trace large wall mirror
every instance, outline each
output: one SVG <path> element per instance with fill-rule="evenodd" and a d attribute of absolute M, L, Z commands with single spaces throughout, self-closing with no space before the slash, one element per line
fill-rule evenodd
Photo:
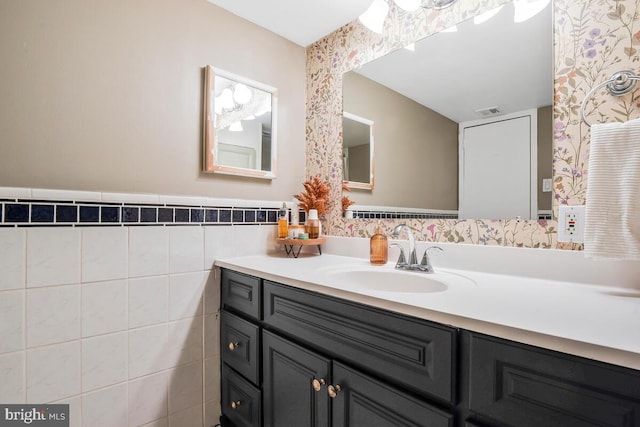
<path fill-rule="evenodd" d="M 204 143 L 203 168 L 204 172 L 218 173 L 268 179 L 272 179 L 276 177 L 277 121 L 277 95 L 276 88 L 208 66 L 205 68 L 204 121 Z"/>
<path fill-rule="evenodd" d="M 375 121 L 376 160 L 375 187 L 371 192 L 356 192 L 351 195 L 359 207 L 387 207 L 391 210 L 442 212 L 449 218 L 458 216 L 460 179 L 461 138 L 467 125 L 500 122 L 521 112 L 534 111 L 532 151 L 527 166 L 533 169 L 531 185 L 523 185 L 514 190 L 500 183 L 512 182 L 507 166 L 515 161 L 503 151 L 483 158 L 499 157 L 494 165 L 480 164 L 478 168 L 493 176 L 495 181 L 485 185 L 508 205 L 513 191 L 525 192 L 537 207 L 526 218 L 536 219 L 550 216 L 552 197 L 548 182 L 552 177 L 552 125 L 553 79 L 552 26 L 551 6 L 550 1 L 544 9 L 533 16 L 516 23 L 514 3 L 508 3 L 492 11 L 381 57 L 343 75 L 343 110 Z M 505 211 L 483 219 L 509 219 L 514 217 Z"/>

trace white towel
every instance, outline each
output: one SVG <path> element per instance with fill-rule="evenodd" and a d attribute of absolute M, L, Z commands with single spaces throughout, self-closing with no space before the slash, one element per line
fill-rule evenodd
<path fill-rule="evenodd" d="M 588 168 L 584 235 L 585 257 L 596 259 L 640 260 L 640 118 L 623 123 L 595 124 L 591 127 L 591 142 Z"/>

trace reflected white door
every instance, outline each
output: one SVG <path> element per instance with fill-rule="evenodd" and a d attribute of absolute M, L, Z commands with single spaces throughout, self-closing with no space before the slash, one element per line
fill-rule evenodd
<path fill-rule="evenodd" d="M 537 141 L 537 110 L 528 110 L 521 113 L 496 117 L 488 120 L 460 123 L 460 140 L 459 215 L 461 219 L 511 219 L 519 217 L 526 219 L 537 219 L 536 163 Z"/>

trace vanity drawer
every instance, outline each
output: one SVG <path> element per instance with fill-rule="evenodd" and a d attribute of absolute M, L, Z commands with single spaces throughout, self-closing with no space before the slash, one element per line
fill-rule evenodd
<path fill-rule="evenodd" d="M 237 427 L 260 427 L 262 414 L 261 405 L 261 391 L 243 378 L 223 363 L 222 365 L 221 380 L 222 395 L 221 400 L 222 413 Z"/>
<path fill-rule="evenodd" d="M 455 402 L 455 362 L 457 331 L 452 328 L 331 297 L 270 282 L 264 281 L 263 295 L 265 323 L 335 358 L 384 378 L 422 393 L 426 392 L 450 402 Z"/>
<path fill-rule="evenodd" d="M 561 426 L 565 427 L 584 426 L 640 426 L 640 373 L 633 370 L 483 335 L 474 333 L 465 333 L 464 340 L 469 343 L 470 372 L 469 391 L 470 410 L 512 426 L 527 427 Z"/>
<path fill-rule="evenodd" d="M 222 269 L 221 290 L 224 305 L 255 319 L 261 319 L 260 278 L 247 275 L 226 269 Z"/>
<path fill-rule="evenodd" d="M 223 310 L 221 314 L 221 328 L 220 332 L 221 342 L 222 360 L 255 384 L 259 385 L 260 351 L 260 327 L 235 315 Z"/>

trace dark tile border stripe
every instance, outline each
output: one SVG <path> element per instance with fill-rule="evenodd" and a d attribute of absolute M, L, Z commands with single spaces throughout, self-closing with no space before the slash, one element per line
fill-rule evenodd
<path fill-rule="evenodd" d="M 194 225 L 234 225 L 257 224 L 276 224 L 278 208 L 266 207 L 251 208 L 220 206 L 198 206 L 163 204 L 146 204 L 80 201 L 36 200 L 18 198 L 14 199 L 0 199 L 0 227 L 75 226 L 93 226 Z M 304 218 L 304 211 L 299 217 Z"/>

